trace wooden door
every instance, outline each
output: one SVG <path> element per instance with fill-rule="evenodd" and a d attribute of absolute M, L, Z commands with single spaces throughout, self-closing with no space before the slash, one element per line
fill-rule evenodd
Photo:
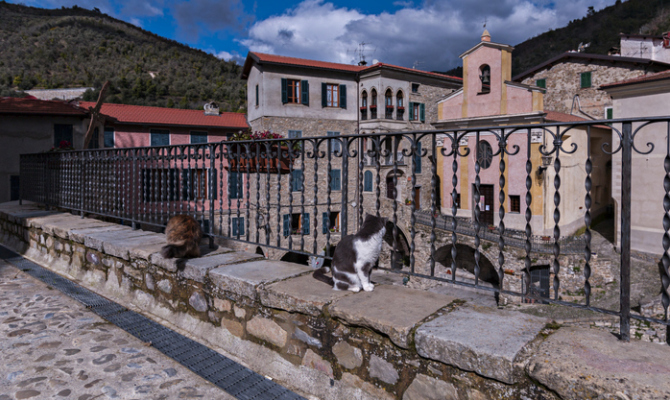
<path fill-rule="evenodd" d="M 483 228 L 487 227 L 494 224 L 494 185 L 480 185 L 480 223 Z M 473 191 L 474 193 L 474 186 Z"/>
<path fill-rule="evenodd" d="M 421 194 L 421 187 L 415 187 L 414 202 L 415 210 L 420 210 L 421 200 L 420 202 Z"/>

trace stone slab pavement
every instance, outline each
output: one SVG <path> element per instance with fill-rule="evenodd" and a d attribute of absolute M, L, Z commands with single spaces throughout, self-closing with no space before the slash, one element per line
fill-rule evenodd
<path fill-rule="evenodd" d="M 57 398 L 81 400 L 98 399 L 178 399 L 193 398 L 230 400 L 234 398 L 155 349 L 144 345 L 141 341 L 101 318 L 70 297 L 0 260 L 0 353 L 2 357 L 0 364 L 0 400 Z"/>

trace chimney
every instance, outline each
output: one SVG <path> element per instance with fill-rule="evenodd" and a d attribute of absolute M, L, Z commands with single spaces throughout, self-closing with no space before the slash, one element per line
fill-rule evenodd
<path fill-rule="evenodd" d="M 219 108 L 218 104 L 214 102 L 209 102 L 211 103 L 206 103 L 204 106 L 204 111 L 205 115 L 212 115 L 217 116 L 221 113 L 219 113 Z"/>

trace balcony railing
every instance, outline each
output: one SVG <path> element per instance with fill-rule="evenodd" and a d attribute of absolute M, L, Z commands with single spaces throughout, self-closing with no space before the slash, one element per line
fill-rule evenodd
<path fill-rule="evenodd" d="M 214 143 L 157 147 L 88 150 L 21 155 L 21 198 L 83 214 L 113 218 L 138 228 L 143 225 L 164 226 L 171 215 L 190 214 L 200 221 L 211 240 L 220 238 L 318 258 L 329 258 L 338 239 L 359 229 L 367 213 L 388 218 L 385 253 L 379 267 L 395 272 L 488 291 L 527 302 L 547 303 L 619 316 L 621 339 L 629 340 L 630 318 L 668 325 L 670 273 L 670 117 L 543 124 L 449 130 Z M 620 252 L 620 273 L 616 277 L 619 305 L 603 305 L 591 292 L 601 278 L 595 253 L 592 221 L 611 203 L 615 204 L 616 225 L 614 244 Z M 631 241 L 660 258 L 658 284 L 665 317 L 650 317 L 631 310 Z M 652 154 L 647 163 L 632 163 L 632 154 Z M 534 274 L 539 262 L 548 264 L 545 276 Z M 334 218 L 339 218 L 340 233 L 330 235 Z M 474 280 L 456 278 L 461 270 L 473 274 Z M 649 220 L 663 232 L 652 236 L 658 229 L 644 227 Z M 562 236 L 581 227 L 579 237 Z M 399 168 L 411 159 L 412 169 Z M 645 204 L 644 210 L 634 206 L 639 200 Z M 483 286 L 484 272 L 490 284 Z M 535 287 L 550 282 L 550 287 Z"/>

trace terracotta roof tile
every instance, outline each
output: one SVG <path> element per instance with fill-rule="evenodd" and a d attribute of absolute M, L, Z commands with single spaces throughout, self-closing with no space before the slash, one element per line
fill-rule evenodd
<path fill-rule="evenodd" d="M 545 110 L 546 115 L 544 119 L 548 122 L 565 122 L 563 123 L 578 122 L 591 121 L 591 120 L 571 114 L 570 114 L 548 110 Z M 606 129 L 612 129 L 608 126 L 604 125 L 593 125 L 596 127 Z"/>
<path fill-rule="evenodd" d="M 670 78 L 670 71 L 661 72 L 627 80 L 616 82 L 601 86 L 601 89 L 621 86 L 630 84 L 668 79 Z"/>
<path fill-rule="evenodd" d="M 103 103 L 101 113 L 115 119 L 120 123 L 133 124 L 146 124 L 169 125 L 222 128 L 243 129 L 248 128 L 245 114 L 229 112 L 224 112 L 219 115 L 205 115 L 203 110 L 192 110 L 130 105 L 107 103 Z M 87 109 L 94 106 L 95 102 L 79 102 L 80 106 Z"/>
<path fill-rule="evenodd" d="M 0 114 L 18 114 L 41 115 L 69 115 L 85 117 L 88 115 L 88 111 L 70 103 L 59 101 L 51 101 L 26 98 L 14 98 L 6 97 L 0 99 Z"/>

